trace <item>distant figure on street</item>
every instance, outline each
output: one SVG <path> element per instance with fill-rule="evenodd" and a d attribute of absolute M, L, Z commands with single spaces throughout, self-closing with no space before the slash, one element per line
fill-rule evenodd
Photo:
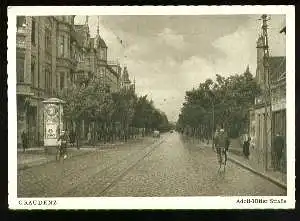
<path fill-rule="evenodd" d="M 273 141 L 272 149 L 273 166 L 275 170 L 279 170 L 280 168 L 280 162 L 282 158 L 284 147 L 285 146 L 284 139 L 279 133 L 277 133 Z"/>
<path fill-rule="evenodd" d="M 24 130 L 21 135 L 22 142 L 23 152 L 25 152 L 25 151 L 28 147 L 28 138 L 25 132 L 25 130 Z"/>
<path fill-rule="evenodd" d="M 88 144 L 91 144 L 91 133 L 92 132 L 88 131 L 87 136 Z"/>
<path fill-rule="evenodd" d="M 251 139 L 249 135 L 248 138 L 248 139 L 244 141 L 243 146 L 243 153 L 246 159 L 249 159 L 250 151 L 249 152 L 250 143 Z"/>
<path fill-rule="evenodd" d="M 61 155 L 63 155 L 65 160 L 67 157 L 67 143 L 69 139 L 69 137 L 67 131 L 62 130 L 61 133 L 61 134 L 58 139 L 58 141 L 61 141 L 60 150 Z"/>
<path fill-rule="evenodd" d="M 229 140 L 227 134 L 226 134 L 224 129 L 220 129 L 219 133 L 215 136 L 214 143 L 214 145 L 216 149 L 218 157 L 219 163 L 222 162 L 221 153 L 221 151 L 224 151 L 225 157 L 225 165 L 227 161 L 227 153 L 229 146 Z M 224 148 L 224 150 L 221 149 Z"/>
<path fill-rule="evenodd" d="M 70 138 L 70 143 L 74 148 L 75 144 L 75 134 L 72 129 L 69 136 Z"/>

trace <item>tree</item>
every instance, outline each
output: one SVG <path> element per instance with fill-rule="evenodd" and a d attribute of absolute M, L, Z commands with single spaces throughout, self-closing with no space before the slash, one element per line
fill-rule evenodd
<path fill-rule="evenodd" d="M 222 125 L 228 130 L 232 136 L 237 136 L 239 131 L 247 127 L 248 123 L 249 108 L 253 105 L 255 97 L 261 92 L 255 80 L 249 71 L 247 71 L 241 75 L 232 75 L 226 78 L 216 74 L 216 80 L 207 79 L 204 83 L 200 83 L 198 88 L 186 92 L 185 101 L 177 123 L 177 127 L 193 126 L 194 128 L 200 125 L 204 126 L 208 130 L 209 130 L 216 125 Z M 215 124 L 212 123 L 212 112 L 214 106 L 214 116 Z"/>

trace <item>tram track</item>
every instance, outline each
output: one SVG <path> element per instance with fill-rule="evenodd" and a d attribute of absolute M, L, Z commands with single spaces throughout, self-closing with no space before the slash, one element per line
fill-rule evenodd
<path fill-rule="evenodd" d="M 94 159 L 90 159 L 92 152 L 88 154 L 79 155 L 82 157 L 76 157 L 76 161 L 65 161 L 64 163 L 58 162 L 45 165 L 43 166 L 54 166 L 52 174 L 41 174 L 43 173 L 36 174 L 31 171 L 22 171 L 28 173 L 27 176 L 31 180 L 28 182 L 32 188 L 24 187 L 23 189 L 18 187 L 18 192 L 27 192 L 24 194 L 20 194 L 25 197 L 36 197 L 38 193 L 42 192 L 44 197 L 58 196 L 64 193 L 64 189 L 68 188 L 70 185 L 74 186 L 74 183 L 78 183 L 73 189 L 78 185 L 83 182 L 91 175 L 84 172 L 96 167 L 95 162 L 99 162 L 101 150 L 95 150 Z M 139 153 L 150 146 L 155 144 L 155 141 L 146 147 L 142 146 L 138 146 L 135 150 L 124 156 L 122 152 L 118 152 L 117 158 L 118 158 L 117 162 L 111 164 L 107 167 L 97 170 L 91 174 L 96 174 L 107 168 L 117 165 L 124 161 L 131 158 L 134 154 Z M 107 157 L 109 158 L 105 160 L 108 161 L 115 159 L 116 157 L 115 155 Z M 81 164 L 81 162 L 91 162 L 91 164 Z M 34 182 L 31 181 L 37 178 Z M 66 170 L 67 167 L 70 170 Z"/>
<path fill-rule="evenodd" d="M 133 168 L 146 157 L 152 153 L 158 146 L 166 140 L 160 140 L 155 143 L 144 148 L 145 151 L 137 151 L 124 158 L 118 162 L 112 164 L 104 168 L 100 169 L 94 175 L 86 177 L 85 181 L 80 183 L 71 189 L 70 189 L 62 194 L 63 197 L 76 197 L 80 196 L 87 197 L 92 197 L 101 196 L 105 192 L 112 187 L 124 176 Z M 98 187 L 103 187 L 99 192 Z M 122 164 L 126 164 L 123 167 Z"/>

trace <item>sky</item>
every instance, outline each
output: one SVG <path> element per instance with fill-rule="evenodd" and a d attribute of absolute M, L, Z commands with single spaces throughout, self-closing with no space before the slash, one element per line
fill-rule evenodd
<path fill-rule="evenodd" d="M 154 101 L 154 105 L 168 116 L 169 121 L 177 121 L 180 110 L 184 101 L 185 91 L 190 90 L 209 78 L 214 79 L 216 74 L 224 76 L 243 73 L 249 64 L 250 72 L 255 76 L 256 64 L 256 41 L 261 31 L 261 24 L 260 15 L 164 15 L 160 16 L 144 15 L 106 15 L 104 16 L 89 16 L 89 25 L 91 37 L 96 35 L 98 20 L 100 34 L 108 46 L 108 59 L 114 61 L 119 60 L 121 64 L 127 66 L 131 80 L 136 79 L 136 91 L 138 95 L 146 95 Z M 285 56 L 285 35 L 278 33 L 285 24 L 285 15 L 271 15 L 268 24 L 269 43 L 271 56 Z M 86 16 L 75 16 L 75 24 L 84 24 Z"/>

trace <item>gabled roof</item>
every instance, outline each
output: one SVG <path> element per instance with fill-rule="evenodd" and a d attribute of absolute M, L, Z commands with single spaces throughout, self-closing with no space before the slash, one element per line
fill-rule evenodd
<path fill-rule="evenodd" d="M 107 48 L 107 46 L 105 42 L 101 37 L 101 36 L 97 34 L 94 41 L 95 41 L 94 45 L 96 46 L 96 45 L 101 48 Z"/>
<path fill-rule="evenodd" d="M 84 33 L 85 32 L 84 27 L 85 29 L 84 25 L 74 25 L 75 38 L 77 42 L 78 45 L 83 46 L 85 38 Z"/>
<path fill-rule="evenodd" d="M 280 31 L 280 33 L 284 33 L 282 32 L 286 33 L 286 26 L 284 26 Z"/>
<path fill-rule="evenodd" d="M 93 48 L 94 48 L 94 40 L 96 39 L 93 38 L 88 39 L 90 40 L 90 47 Z"/>
<path fill-rule="evenodd" d="M 89 29 L 87 25 L 74 25 L 75 37 L 75 38 L 77 42 L 80 46 L 83 46 L 86 38 L 85 35 L 87 33 L 89 33 Z"/>

